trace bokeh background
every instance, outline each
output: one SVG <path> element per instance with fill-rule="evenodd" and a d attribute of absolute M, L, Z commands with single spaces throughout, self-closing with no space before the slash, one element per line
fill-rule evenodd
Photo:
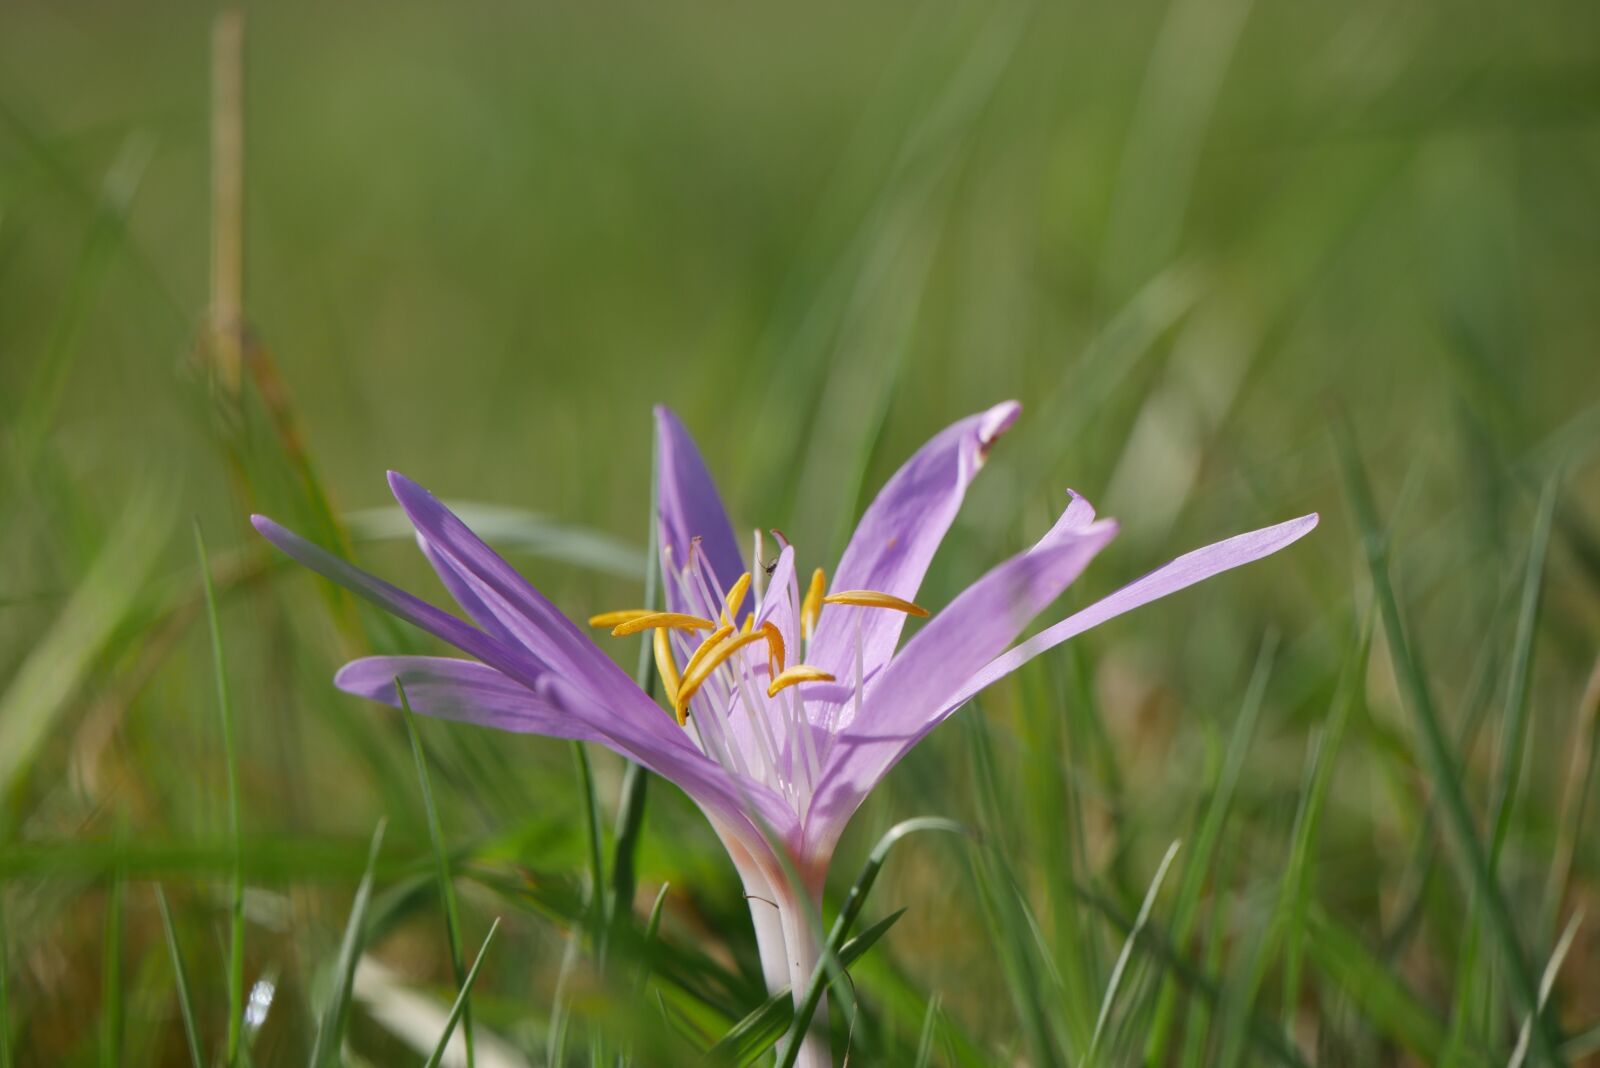
<path fill-rule="evenodd" d="M 350 1064 L 422 1061 L 455 989 L 424 804 L 403 719 L 334 692 L 328 676 L 350 654 L 428 646 L 269 556 L 244 519 L 264 510 L 417 590 L 443 596 L 388 508 L 382 472 L 397 467 L 483 519 L 485 533 L 574 617 L 639 600 L 648 507 L 651 404 L 672 404 L 698 436 L 741 528 L 781 526 L 809 564 L 833 561 L 870 494 L 925 437 L 1008 396 L 1026 407 L 979 480 L 923 591 L 932 606 L 1044 529 L 1070 485 L 1122 520 L 1124 533 L 1049 619 L 1198 544 L 1317 509 L 1323 525 L 1292 550 L 1101 628 L 1023 672 L 933 735 L 857 818 L 832 875 L 836 902 L 883 831 L 911 815 L 947 815 L 981 832 L 971 845 L 927 835 L 898 845 L 868 904 L 868 922 L 908 910 L 852 968 L 855 998 L 835 997 L 835 1048 L 858 1064 L 1505 1063 L 1523 1018 L 1505 935 L 1537 977 L 1554 958 L 1545 1061 L 1580 1063 L 1600 1048 L 1600 867 L 1594 793 L 1600 614 L 1600 210 L 1600 12 L 1587 3 L 1147 1 L 1094 5 L 257 4 L 245 18 L 243 216 L 212 208 L 212 7 L 202 4 L 10 3 L 0 13 L 0 758 L 4 1056 L 19 1064 L 190 1064 L 180 1008 L 190 1003 L 204 1061 L 224 1055 L 233 857 L 244 866 L 244 1055 L 256 1064 L 305 1064 L 339 974 L 340 946 L 375 824 L 387 820 L 341 1054 Z M 590 873 L 584 784 L 570 744 L 421 723 L 469 959 L 494 916 L 504 921 L 474 990 L 479 1063 L 591 1063 L 595 1036 L 630 1036 L 639 1063 L 689 1063 L 764 999 L 739 883 L 701 817 L 670 785 L 651 783 L 639 853 L 638 923 L 667 884 L 655 942 L 619 951 L 602 977 L 585 934 Z M 1400 611 L 1451 760 L 1430 762 L 1421 702 L 1400 682 L 1351 500 L 1369 475 Z M 194 522 L 208 543 L 236 735 L 242 831 L 234 837 Z M 230 375 L 231 334 L 215 330 L 211 248 L 219 233 L 243 240 L 246 370 Z M 1485 907 L 1447 807 L 1462 795 L 1512 928 Z M 621 763 L 595 751 L 594 785 L 609 858 Z M 1165 850 L 1183 841 L 1120 975 L 1112 968 Z M 179 985 L 154 888 L 164 890 L 188 981 Z"/>

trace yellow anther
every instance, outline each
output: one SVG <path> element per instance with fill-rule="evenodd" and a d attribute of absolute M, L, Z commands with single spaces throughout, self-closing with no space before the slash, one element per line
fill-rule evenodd
<path fill-rule="evenodd" d="M 832 593 L 822 598 L 823 603 L 849 605 L 885 609 L 902 612 L 915 617 L 925 617 L 929 615 L 928 611 L 917 604 L 889 594 L 870 590 L 851 590 Z"/>
<path fill-rule="evenodd" d="M 734 621 L 752 582 L 752 574 L 747 571 L 741 575 L 728 592 L 726 596 L 722 622 L 726 623 Z"/>
<path fill-rule="evenodd" d="M 803 599 L 801 610 L 801 628 L 803 637 L 809 639 L 815 628 L 821 612 L 826 586 L 826 572 L 821 568 L 817 568 L 814 572 L 807 591 Z"/>
<path fill-rule="evenodd" d="M 591 627 L 602 628 L 611 628 L 635 619 L 655 614 L 651 609 L 628 609 L 598 614 L 590 617 L 588 622 Z"/>
<path fill-rule="evenodd" d="M 739 631 L 745 634 L 751 633 L 754 628 L 755 613 L 753 612 L 747 616 Z"/>
<path fill-rule="evenodd" d="M 766 637 L 769 649 L 769 673 L 775 678 L 785 670 L 786 653 L 784 641 L 778 627 L 770 621 L 763 623 L 762 630 Z"/>
<path fill-rule="evenodd" d="M 667 612 L 656 612 L 636 616 L 615 625 L 611 635 L 615 637 L 623 637 L 649 629 L 666 628 L 689 630 L 714 630 L 717 625 L 714 621 L 690 614 Z"/>
<path fill-rule="evenodd" d="M 798 665 L 783 671 L 774 678 L 768 688 L 768 697 L 774 697 L 783 690 L 804 682 L 828 682 L 835 681 L 835 676 L 819 669 L 805 665 Z"/>
<path fill-rule="evenodd" d="M 688 703 L 694 694 L 712 673 L 740 649 L 754 642 L 765 640 L 766 634 L 757 632 L 730 637 L 690 667 L 686 667 L 678 691 L 675 708 L 679 725 L 686 723 Z"/>
<path fill-rule="evenodd" d="M 733 628 L 730 624 L 719 628 L 704 640 L 701 645 L 694 650 L 684 668 L 682 673 L 686 677 L 692 673 L 705 656 L 712 652 L 721 642 L 733 633 Z"/>
<path fill-rule="evenodd" d="M 668 701 L 676 706 L 680 677 L 670 646 L 670 628 L 656 628 L 653 633 L 653 646 L 656 665 Z"/>

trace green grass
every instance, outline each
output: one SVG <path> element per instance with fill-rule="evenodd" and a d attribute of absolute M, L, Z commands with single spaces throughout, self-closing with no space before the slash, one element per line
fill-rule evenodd
<path fill-rule="evenodd" d="M 673 404 L 701 441 L 742 529 L 781 528 L 805 567 L 833 563 L 854 518 L 909 451 L 950 420 L 1011 396 L 1026 412 L 992 454 L 922 591 L 932 608 L 1044 529 L 1073 485 L 1123 529 L 1050 619 L 1201 543 L 1316 509 L 1322 526 L 1288 551 L 1089 633 L 986 693 L 900 765 L 845 835 L 821 920 L 843 972 L 818 969 L 836 1055 L 858 1065 L 1588 1064 L 1599 1056 L 1600 500 L 1600 210 L 1600 15 L 1582 3 L 1279 6 L 1148 0 L 1129 5 L 681 10 L 269 5 L 248 12 L 246 89 L 246 372 L 237 391 L 214 372 L 208 312 L 208 9 L 165 3 L 80 15 L 28 0 L 0 7 L 0 1013 L 0 1065 L 424 1063 L 462 1026 L 474 1065 L 775 1064 L 794 1023 L 792 1001 L 764 990 L 746 903 L 720 842 L 684 795 L 598 749 L 417 719 L 340 695 L 328 680 L 349 657 L 438 648 L 268 553 L 245 520 L 260 510 L 432 600 L 444 597 L 385 492 L 383 470 L 402 469 L 448 499 L 571 616 L 653 602 L 650 404 Z M 971 837 L 912 836 L 885 865 L 873 848 L 905 820 L 960 824 Z M 618 643 L 618 659 L 653 687 L 649 649 Z"/>

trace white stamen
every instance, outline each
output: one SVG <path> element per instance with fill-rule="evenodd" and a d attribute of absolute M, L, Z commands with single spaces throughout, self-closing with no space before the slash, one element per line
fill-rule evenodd
<path fill-rule="evenodd" d="M 746 651 L 742 650 L 733 659 L 739 662 L 731 667 L 737 686 L 737 695 L 745 710 L 756 749 L 761 758 L 767 784 L 779 788 L 783 785 L 774 754 L 776 746 L 772 740 L 764 704 L 759 704 L 749 683 L 749 668 Z"/>

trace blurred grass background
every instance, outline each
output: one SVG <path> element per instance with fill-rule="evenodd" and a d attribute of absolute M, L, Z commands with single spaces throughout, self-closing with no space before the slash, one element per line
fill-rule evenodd
<path fill-rule="evenodd" d="M 1026 407 L 976 486 L 924 589 L 932 606 L 1044 529 L 1068 484 L 1123 521 L 1124 533 L 1065 602 L 1078 605 L 1194 545 L 1316 509 L 1324 524 L 1289 552 L 1092 632 L 981 699 L 910 757 L 856 821 L 833 872 L 841 894 L 879 834 L 908 815 L 945 814 L 982 831 L 979 845 L 920 836 L 898 847 L 868 905 L 869 920 L 909 910 L 853 968 L 856 1014 L 833 1022 L 854 1064 L 1504 1063 L 1524 1017 L 1497 928 L 1440 799 L 1459 789 L 1534 977 L 1584 910 L 1552 983 L 1545 1062 L 1592 1063 L 1600 1046 L 1600 901 L 1594 789 L 1600 612 L 1600 301 L 1600 13 L 1580 3 L 961 5 L 808 6 L 257 5 L 247 13 L 244 253 L 250 372 L 232 388 L 209 326 L 211 7 L 196 4 L 64 5 L 22 1 L 0 7 L 0 549 L 0 756 L 6 1064 L 189 1064 L 180 997 L 153 887 L 167 892 L 204 1061 L 224 1056 L 234 842 L 244 867 L 244 1058 L 302 1064 L 311 1053 L 373 825 L 388 820 L 342 1054 L 352 1064 L 423 1059 L 456 988 L 421 793 L 402 719 L 334 692 L 328 677 L 345 656 L 424 643 L 270 559 L 244 520 L 264 510 L 422 592 L 444 596 L 385 511 L 384 468 L 400 468 L 450 500 L 495 505 L 489 537 L 574 617 L 638 600 L 649 488 L 649 404 L 673 404 L 698 436 L 741 527 L 781 526 L 813 563 L 833 560 L 876 486 L 932 431 L 1007 396 Z M 669 882 L 654 948 L 630 940 L 602 978 L 583 937 L 589 867 L 581 784 L 569 745 L 421 722 L 469 960 L 494 916 L 504 920 L 474 991 L 479 1063 L 589 1063 L 595 1035 L 633 1035 L 638 1063 L 689 1063 L 763 998 L 735 873 L 699 815 L 668 785 L 651 786 L 639 856 L 639 921 Z M 1408 643 L 1382 622 L 1332 429 L 1346 419 L 1373 489 Z M 237 739 L 242 839 L 230 831 L 226 763 L 190 516 L 209 542 Z M 1451 758 L 1434 764 L 1394 651 L 1416 652 Z M 1183 840 L 1115 986 L 1112 967 L 1165 851 Z M 621 767 L 595 752 L 596 791 L 609 837 Z"/>

